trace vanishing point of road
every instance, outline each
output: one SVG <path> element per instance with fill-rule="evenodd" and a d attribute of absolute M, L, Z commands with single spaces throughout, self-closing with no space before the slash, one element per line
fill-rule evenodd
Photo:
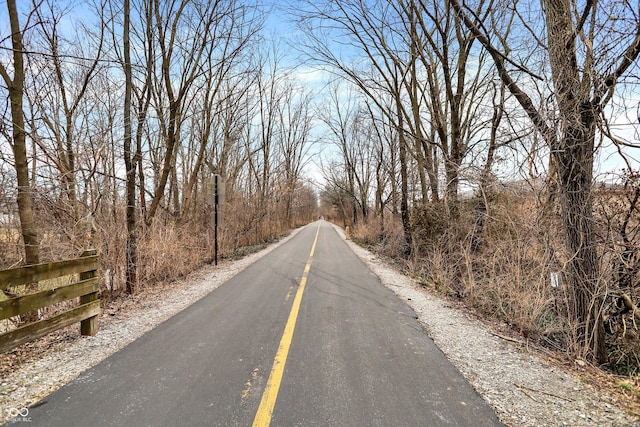
<path fill-rule="evenodd" d="M 32 426 L 281 426 L 501 426 L 493 411 L 450 363 L 425 333 L 412 310 L 381 284 L 379 280 L 355 255 L 328 222 L 319 221 L 305 227 L 291 239 L 251 265 L 208 295 L 30 408 L 29 417 Z"/>

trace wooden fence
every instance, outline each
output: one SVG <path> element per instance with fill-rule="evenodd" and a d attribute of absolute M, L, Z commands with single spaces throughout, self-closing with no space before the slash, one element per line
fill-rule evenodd
<path fill-rule="evenodd" d="M 96 272 L 98 267 L 98 257 L 95 250 L 84 252 L 80 258 L 65 261 L 35 265 L 0 271 L 0 290 L 7 291 L 12 287 L 20 286 L 71 275 L 79 274 L 79 281 L 73 283 L 39 291 L 26 295 L 14 297 L 0 302 L 0 320 L 22 315 L 48 306 L 79 297 L 79 305 L 51 317 L 33 322 L 9 331 L 0 335 L 0 353 L 11 350 L 17 346 L 81 321 L 81 335 L 95 335 L 98 330 L 98 316 L 100 312 L 99 289 L 99 279 Z"/>

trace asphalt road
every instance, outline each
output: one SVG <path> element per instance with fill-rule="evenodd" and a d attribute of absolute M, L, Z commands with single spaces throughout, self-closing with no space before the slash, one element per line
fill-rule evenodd
<path fill-rule="evenodd" d="M 423 331 L 413 311 L 380 283 L 378 279 L 353 253 L 328 223 L 320 221 L 303 228 L 295 237 L 256 262 L 198 302 L 170 319 L 29 409 L 30 426 L 238 426 L 265 425 L 280 426 L 494 426 L 500 424 L 492 410 L 455 369 Z"/>

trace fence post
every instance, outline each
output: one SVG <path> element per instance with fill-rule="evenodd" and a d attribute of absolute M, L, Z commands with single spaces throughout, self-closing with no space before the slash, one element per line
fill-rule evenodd
<path fill-rule="evenodd" d="M 98 317 L 97 315 L 81 321 L 81 335 L 95 336 L 98 331 Z M 94 301 L 98 299 L 98 292 L 94 292 L 80 297 L 80 305 Z M 79 280 L 86 280 L 95 277 L 97 273 L 95 269 L 90 271 L 80 273 Z M 98 253 L 95 249 L 85 250 L 81 255 L 81 257 L 94 256 Z"/>

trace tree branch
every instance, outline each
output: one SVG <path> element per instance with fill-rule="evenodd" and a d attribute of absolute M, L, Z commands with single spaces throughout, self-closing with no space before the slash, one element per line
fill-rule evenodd
<path fill-rule="evenodd" d="M 631 310 L 633 314 L 636 319 L 640 320 L 640 310 L 637 306 L 632 300 L 628 294 L 624 293 L 620 296 L 626 307 L 630 312 Z"/>
<path fill-rule="evenodd" d="M 467 27 L 477 38 L 493 58 L 495 64 L 501 79 L 505 85 L 516 98 L 524 109 L 526 113 L 551 147 L 554 147 L 555 136 L 553 131 L 549 127 L 529 96 L 525 93 L 511 77 L 505 66 L 506 57 L 493 46 L 487 36 L 481 32 L 477 26 L 462 9 L 458 0 L 451 0 L 451 5 Z M 540 78 L 529 72 L 525 68 L 515 65 L 518 69 L 534 77 Z"/>
<path fill-rule="evenodd" d="M 607 96 L 602 101 L 598 102 L 600 105 L 604 105 L 610 100 L 613 95 L 612 91 L 617 81 L 624 73 L 635 61 L 638 57 L 640 53 L 640 23 L 636 27 L 636 33 L 633 41 L 626 50 L 619 65 L 618 66 L 615 71 L 605 78 L 602 86 L 595 93 L 597 98 L 608 91 Z M 599 101 L 596 97 L 595 101 Z"/>

